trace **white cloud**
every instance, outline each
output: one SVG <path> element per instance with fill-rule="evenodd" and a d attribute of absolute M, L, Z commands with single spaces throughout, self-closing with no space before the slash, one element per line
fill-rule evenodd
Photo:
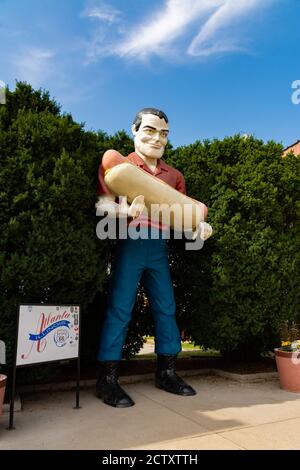
<path fill-rule="evenodd" d="M 226 52 L 238 50 L 240 49 L 239 45 L 235 43 L 235 37 L 234 39 L 227 29 L 224 34 L 224 29 L 234 21 L 248 14 L 261 4 L 261 0 L 226 0 L 223 5 L 219 7 L 215 13 L 213 13 L 201 29 L 198 35 L 192 41 L 188 49 L 188 54 L 196 56 L 204 55 L 207 56 L 219 52 Z"/>
<path fill-rule="evenodd" d="M 156 12 L 151 18 L 147 18 L 140 26 L 134 28 L 134 32 L 122 43 L 115 46 L 114 52 L 121 56 L 132 56 L 142 58 L 154 53 L 159 54 L 163 54 L 170 44 L 185 33 L 188 26 L 193 22 L 200 18 L 205 14 L 221 4 L 223 0 L 168 0 L 162 10 Z"/>
<path fill-rule="evenodd" d="M 86 8 L 81 14 L 81 16 L 89 18 L 94 18 L 107 23 L 114 23 L 118 21 L 120 16 L 120 11 L 113 7 L 109 5 L 105 4 L 102 3 L 102 4 L 98 6 L 94 6 L 90 8 Z"/>
<path fill-rule="evenodd" d="M 13 56 L 11 61 L 15 71 L 17 80 L 24 80 L 30 82 L 34 86 L 41 86 L 43 83 L 55 70 L 52 60 L 55 56 L 54 52 L 48 49 L 42 49 L 34 47 L 28 47 L 21 50 L 20 52 Z"/>
<path fill-rule="evenodd" d="M 178 40 L 190 41 L 190 44 L 185 46 L 187 54 L 191 56 L 207 56 L 217 53 L 222 53 L 231 51 L 242 50 L 241 46 L 245 35 L 238 21 L 249 15 L 253 12 L 275 1 L 274 0 L 224 0 L 165 0 L 164 5 L 157 9 L 140 23 L 126 29 L 117 39 L 109 40 L 110 31 L 105 31 L 105 37 L 98 41 L 94 36 L 93 43 L 90 49 L 90 54 L 95 56 L 108 55 L 116 55 L 123 58 L 131 58 L 139 60 L 147 59 L 153 55 L 166 56 L 172 51 L 178 52 Z M 191 41 L 190 36 L 198 26 L 198 33 Z M 99 18 L 104 15 L 107 10 L 99 9 Z M 231 28 L 234 23 L 235 27 L 234 33 Z M 109 21 L 109 13 L 105 21 Z M 115 35 L 120 32 L 118 31 L 114 31 Z M 113 8 L 106 5 L 105 8 Z"/>
<path fill-rule="evenodd" d="M 120 24 L 121 12 L 114 7 L 101 1 L 99 5 L 99 0 L 95 6 L 95 0 L 93 0 L 93 6 L 90 5 L 83 10 L 80 15 L 81 17 L 96 20 L 96 27 L 92 33 L 91 38 L 87 41 L 85 41 L 86 59 L 82 64 L 86 65 L 96 61 L 99 56 L 111 55 L 111 51 L 108 47 L 109 39 L 108 40 L 109 35 L 112 31 L 112 25 L 117 23 L 117 28 L 113 32 L 115 34 L 123 30 L 123 26 Z"/>

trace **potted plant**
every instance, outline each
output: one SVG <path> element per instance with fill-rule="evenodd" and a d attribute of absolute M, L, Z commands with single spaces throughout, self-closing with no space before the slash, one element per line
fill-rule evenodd
<path fill-rule="evenodd" d="M 297 323 L 285 321 L 281 326 L 279 330 L 281 342 L 281 347 L 274 349 L 276 361 L 280 382 L 280 387 L 287 391 L 300 393 L 300 329 Z"/>
<path fill-rule="evenodd" d="M 5 391 L 7 379 L 7 376 L 3 374 L 1 374 L 1 367 L 0 370 L 0 416 L 2 413 L 3 406 Z M 3 341 L 0 341 L 0 365 L 6 363 L 5 344 Z"/>

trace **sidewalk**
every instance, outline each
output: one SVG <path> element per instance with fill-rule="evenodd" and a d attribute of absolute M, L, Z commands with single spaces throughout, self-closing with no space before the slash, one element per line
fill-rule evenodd
<path fill-rule="evenodd" d="M 170 394 L 155 388 L 152 380 L 123 386 L 137 403 L 134 407 L 125 409 L 116 409 L 103 404 L 101 400 L 96 398 L 92 389 L 81 391 L 81 410 L 74 410 L 75 393 L 71 392 L 55 392 L 24 395 L 22 399 L 23 411 L 15 414 L 16 431 L 6 431 L 8 414 L 0 416 L 0 449 L 69 449 L 73 450 L 104 449 L 114 450 L 119 449 L 196 450 L 207 449 L 213 450 L 272 449 L 300 449 L 300 395 L 280 390 L 278 378 L 257 383 L 242 383 L 215 376 L 202 375 L 187 378 L 189 382 L 199 393 L 193 397 L 182 397 Z"/>

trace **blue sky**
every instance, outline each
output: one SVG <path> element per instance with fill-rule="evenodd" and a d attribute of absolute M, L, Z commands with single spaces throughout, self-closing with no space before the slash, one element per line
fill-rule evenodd
<path fill-rule="evenodd" d="M 29 81 L 34 87 L 48 89 L 65 111 L 71 112 L 77 121 L 86 122 L 86 129 L 101 129 L 109 133 L 124 129 L 129 132 L 133 116 L 141 107 L 157 107 L 163 109 L 170 118 L 170 141 L 175 146 L 191 143 L 198 139 L 219 138 L 237 133 L 251 133 L 264 140 L 273 139 L 287 145 L 300 138 L 300 106 L 292 103 L 292 83 L 300 78 L 299 56 L 300 52 L 300 0 L 151 0 L 10 0 L 0 0 L 0 79 L 14 89 L 16 79 Z"/>

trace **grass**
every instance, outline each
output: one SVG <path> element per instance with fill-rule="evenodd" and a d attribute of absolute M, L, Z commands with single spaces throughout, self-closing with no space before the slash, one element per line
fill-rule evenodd
<path fill-rule="evenodd" d="M 202 357 L 221 357 L 221 354 L 217 351 L 210 351 L 192 350 L 188 350 L 186 351 L 181 351 L 178 355 L 179 359 L 181 357 L 189 357 L 193 356 Z M 157 357 L 155 353 L 150 353 L 146 354 L 140 354 L 136 355 L 133 359 L 135 360 L 148 359 L 156 359 L 156 356 Z"/>
<path fill-rule="evenodd" d="M 189 342 L 182 342 L 182 349 L 185 350 L 200 350 L 204 351 L 204 348 L 201 346 L 197 346 L 193 343 Z"/>
<path fill-rule="evenodd" d="M 178 357 L 188 357 L 192 356 L 203 357 L 221 357 L 221 355 L 218 351 L 212 350 L 205 350 L 203 346 L 195 346 L 194 343 L 189 342 L 185 341 L 187 342 L 182 342 L 182 351 L 178 355 Z M 137 360 L 144 359 L 156 359 L 156 353 L 148 353 L 146 354 L 140 354 L 136 355 L 133 359 Z M 147 343 L 153 345 L 154 343 L 154 337 L 147 337 L 146 340 Z"/>

